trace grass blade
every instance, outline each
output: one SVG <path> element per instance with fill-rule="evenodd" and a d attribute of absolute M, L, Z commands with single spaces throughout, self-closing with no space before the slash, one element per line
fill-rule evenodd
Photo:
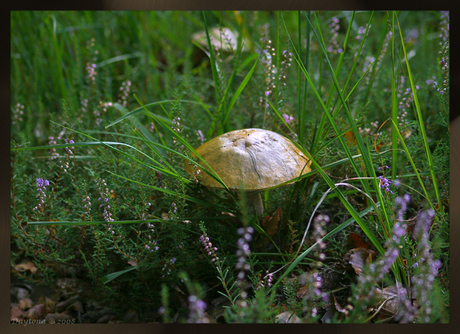
<path fill-rule="evenodd" d="M 414 81 L 411 70 L 408 57 L 406 51 L 401 29 L 399 25 L 399 20 L 396 18 L 398 25 L 403 53 L 404 55 L 411 88 L 414 100 L 416 111 L 416 116 L 421 134 L 428 164 L 428 167 L 430 172 L 434 190 L 436 195 L 437 202 L 440 209 L 442 208 L 442 201 L 441 201 L 435 173 L 433 168 L 431 154 L 427 140 L 426 132 L 420 105 L 417 94 L 417 90 L 415 86 Z M 424 184 L 420 183 L 423 188 L 424 189 L 423 185 Z"/>
<path fill-rule="evenodd" d="M 355 222 L 355 218 L 351 218 L 346 221 L 338 226 L 327 234 L 319 241 L 318 241 L 298 256 L 296 258 L 289 266 L 283 274 L 279 278 L 269 289 L 274 289 L 278 284 L 282 282 L 285 277 L 294 270 L 301 261 L 318 245 L 320 241 L 323 241 L 328 239 L 340 232 L 350 225 Z M 364 210 L 359 213 L 359 217 L 363 217 L 368 213 L 374 210 L 374 206 L 370 206 Z"/>
<path fill-rule="evenodd" d="M 234 94 L 231 101 L 230 102 L 223 120 L 222 126 L 225 126 L 229 116 L 231 110 L 236 101 L 243 90 L 244 89 L 251 78 L 258 63 L 259 59 L 259 57 L 258 57 L 255 62 L 251 69 L 245 77 Z"/>

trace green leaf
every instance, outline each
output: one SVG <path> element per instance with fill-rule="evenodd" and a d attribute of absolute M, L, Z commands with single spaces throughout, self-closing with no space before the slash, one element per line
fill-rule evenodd
<path fill-rule="evenodd" d="M 259 58 L 257 58 L 253 66 L 239 86 L 232 98 L 227 109 L 226 114 L 224 118 L 223 125 L 225 125 L 228 119 L 231 110 L 236 101 L 243 90 L 244 89 L 251 78 L 253 74 L 257 64 L 259 60 Z"/>
<path fill-rule="evenodd" d="M 101 278 L 103 284 L 106 284 L 115 279 L 128 272 L 138 269 L 138 266 L 132 266 L 120 271 L 109 274 L 106 275 Z"/>

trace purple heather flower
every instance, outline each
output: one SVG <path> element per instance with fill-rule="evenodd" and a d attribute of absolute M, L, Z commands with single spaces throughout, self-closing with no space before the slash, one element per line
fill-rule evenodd
<path fill-rule="evenodd" d="M 206 139 L 203 134 L 201 130 L 198 130 L 197 132 L 197 136 L 201 143 L 203 143 L 207 140 Z"/>
<path fill-rule="evenodd" d="M 199 299 L 194 295 L 190 295 L 188 298 L 189 304 L 189 317 L 187 321 L 189 323 L 205 323 L 209 322 L 205 316 L 206 303 L 203 301 Z"/>
<path fill-rule="evenodd" d="M 240 270 L 238 274 L 238 284 L 243 290 L 244 284 L 244 279 L 246 275 L 246 272 L 250 270 L 250 265 L 245 261 L 251 253 L 249 243 L 248 245 L 248 240 L 251 240 L 252 236 L 251 236 L 254 231 L 253 226 L 239 228 L 236 232 L 242 237 L 238 239 L 237 243 L 238 247 L 236 254 L 238 258 L 237 262 L 235 267 Z"/>
<path fill-rule="evenodd" d="M 217 247 L 213 247 L 212 243 L 208 240 L 211 240 L 205 235 L 201 235 L 200 238 L 200 240 L 204 248 L 204 252 L 209 256 L 211 257 L 211 261 L 214 262 L 217 260 L 219 260 L 219 258 L 215 252 L 216 251 L 219 249 Z"/>
<path fill-rule="evenodd" d="M 292 120 L 293 122 L 294 119 L 295 118 L 286 114 L 283 114 L 282 116 L 284 120 L 287 124 L 290 124 Z"/>
<path fill-rule="evenodd" d="M 206 306 L 206 303 L 204 301 L 200 300 L 199 299 L 196 303 L 197 308 L 203 310 L 205 310 Z"/>
<path fill-rule="evenodd" d="M 337 17 L 333 17 L 332 20 L 331 25 L 330 23 L 329 28 L 331 28 L 332 37 L 330 39 L 330 45 L 328 48 L 328 52 L 339 53 L 337 52 L 341 53 L 338 41 L 337 42 L 338 32 L 340 28 L 339 20 Z"/>
<path fill-rule="evenodd" d="M 42 178 L 38 178 L 36 179 L 37 185 L 38 189 L 39 188 L 43 187 L 44 181 Z"/>
<path fill-rule="evenodd" d="M 273 273 L 271 273 L 267 275 L 267 284 L 270 288 L 271 284 L 271 283 L 273 279 Z"/>
<path fill-rule="evenodd" d="M 389 179 L 382 177 L 384 176 L 380 176 L 377 178 L 379 178 L 381 182 L 380 183 L 380 188 L 384 188 L 386 192 L 394 193 L 389 189 L 391 182 Z"/>
<path fill-rule="evenodd" d="M 36 207 L 33 208 L 33 211 L 37 210 L 40 207 L 43 213 L 43 206 L 45 203 L 44 198 L 46 198 L 45 189 L 46 191 L 46 186 L 49 186 L 49 182 L 48 180 L 44 180 L 41 178 L 37 178 L 36 180 L 37 188 L 39 193 L 36 197 L 40 198 L 39 199 L 39 201 Z"/>

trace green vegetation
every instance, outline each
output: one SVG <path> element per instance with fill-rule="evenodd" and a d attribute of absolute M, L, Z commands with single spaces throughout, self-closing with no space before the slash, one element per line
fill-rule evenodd
<path fill-rule="evenodd" d="M 11 244 L 12 281 L 54 287 L 58 300 L 78 296 L 84 308 L 80 322 L 97 322 L 88 315 L 93 308 L 110 306 L 112 314 L 99 322 L 253 322 L 358 323 L 394 322 L 445 323 L 449 321 L 449 12 L 234 12 L 106 12 L 88 11 L 76 12 L 11 12 Z M 264 128 L 288 137 L 311 161 L 311 171 L 296 178 L 294 183 L 262 192 L 265 216 L 259 218 L 246 204 L 244 193 L 231 192 L 216 173 L 198 157 L 199 162 L 224 189 L 208 189 L 184 170 L 184 163 L 195 164 L 196 147 L 221 134 L 244 128 Z M 33 317 L 14 295 L 11 306 L 20 308 L 24 319 Z M 74 282 L 74 289 L 62 288 L 62 279 Z M 219 47 L 232 37 L 236 37 L 231 48 Z"/>

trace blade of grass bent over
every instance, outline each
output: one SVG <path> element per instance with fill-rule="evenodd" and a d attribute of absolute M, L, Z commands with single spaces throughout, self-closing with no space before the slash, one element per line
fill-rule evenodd
<path fill-rule="evenodd" d="M 122 116 L 106 126 L 105 128 L 111 127 L 127 118 L 131 117 L 140 112 L 145 112 L 145 109 L 141 107 L 133 110 L 129 112 L 124 107 L 117 103 L 114 103 L 114 107 L 126 114 Z M 160 105 L 168 103 L 178 103 L 176 102 L 196 104 L 203 106 L 206 110 L 206 108 L 211 107 L 199 101 L 183 100 L 162 100 L 164 101 L 159 101 L 146 104 L 145 105 L 146 108 L 152 106 Z M 157 118 L 169 124 L 172 124 L 172 121 L 170 119 L 154 114 L 147 110 L 147 113 L 145 113 L 147 116 L 153 118 L 152 114 Z M 185 125 L 183 127 L 188 129 Z"/>
<path fill-rule="evenodd" d="M 254 64 L 251 69 L 243 80 L 234 94 L 227 108 L 227 110 L 222 124 L 224 127 L 228 119 L 230 112 L 233 107 L 233 106 L 243 90 L 244 89 L 251 78 L 253 74 L 257 64 L 258 64 L 259 58 L 257 58 Z"/>
<path fill-rule="evenodd" d="M 206 38 L 207 40 L 210 59 L 210 63 L 212 72 L 215 94 L 216 103 L 220 102 L 221 98 L 220 93 L 221 89 L 218 70 L 216 61 L 213 50 L 213 46 L 210 39 L 209 30 L 206 18 L 206 12 L 202 10 L 203 21 L 206 34 Z M 219 119 L 219 113 L 216 113 L 214 120 L 207 134 L 207 137 L 210 138 L 214 132 L 217 124 L 217 120 Z M 219 111 L 222 109 L 220 104 L 217 109 Z"/>
<path fill-rule="evenodd" d="M 195 150 L 182 136 L 174 131 L 168 126 L 167 126 L 160 120 L 156 119 L 157 122 L 167 131 L 192 152 L 197 158 L 203 162 L 203 164 L 209 169 L 205 169 L 194 161 L 189 159 L 188 160 L 192 162 L 199 167 L 214 179 L 220 184 L 221 184 L 223 188 L 229 191 L 229 189 L 224 182 L 219 176 L 212 168 Z M 140 101 L 136 94 L 132 95 L 140 105 L 144 108 L 145 107 Z"/>
<path fill-rule="evenodd" d="M 392 119 L 393 125 L 396 129 L 396 132 L 398 136 L 400 142 L 412 167 L 421 187 L 428 202 L 431 208 L 435 211 L 435 208 L 429 197 L 428 193 L 426 189 L 416 166 L 404 141 L 404 139 L 400 133 L 396 122 Z M 439 222 L 439 218 L 438 215 L 435 215 L 435 219 Z"/>

